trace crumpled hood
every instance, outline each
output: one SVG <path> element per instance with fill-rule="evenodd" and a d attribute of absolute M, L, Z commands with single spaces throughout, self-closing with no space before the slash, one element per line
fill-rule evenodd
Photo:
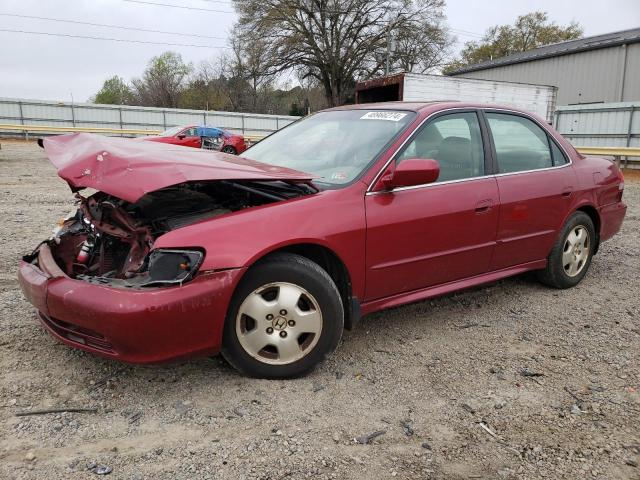
<path fill-rule="evenodd" d="M 58 175 L 69 183 L 74 191 L 89 187 L 109 194 L 131 203 L 135 202 L 145 194 L 162 188 L 190 181 L 219 180 L 273 180 L 308 181 L 312 179 L 312 175 L 287 168 L 269 165 L 227 154 L 155 142 L 138 142 L 128 139 L 102 136 L 85 132 L 46 138 L 43 143 L 46 154 L 57 170 Z"/>

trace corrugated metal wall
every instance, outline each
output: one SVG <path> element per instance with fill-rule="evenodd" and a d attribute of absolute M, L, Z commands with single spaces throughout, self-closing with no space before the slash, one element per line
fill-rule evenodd
<path fill-rule="evenodd" d="M 74 127 L 87 127 L 156 130 L 164 130 L 169 127 L 178 125 L 203 124 L 224 128 L 234 132 L 250 136 L 264 136 L 298 119 L 299 117 L 274 115 L 179 109 L 168 109 L 145 107 L 54 102 L 7 98 L 0 98 L 0 123 L 9 124 L 44 125 Z"/>
<path fill-rule="evenodd" d="M 557 104 L 564 105 L 586 103 L 640 101 L 640 44 L 634 44 L 612 47 L 520 63 L 460 74 L 461 77 L 470 78 L 520 82 L 558 86 Z"/>
<path fill-rule="evenodd" d="M 627 55 L 625 76 L 623 101 L 636 101 L 640 100 L 640 43 L 638 43 L 627 46 Z"/>
<path fill-rule="evenodd" d="M 640 147 L 640 102 L 622 102 L 597 105 L 583 105 L 559 107 L 556 113 L 555 124 L 556 129 L 575 146 L 582 146 L 597 147 L 601 146 L 614 147 Z"/>

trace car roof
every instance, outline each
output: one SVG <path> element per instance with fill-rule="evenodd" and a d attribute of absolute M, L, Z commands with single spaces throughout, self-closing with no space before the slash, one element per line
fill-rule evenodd
<path fill-rule="evenodd" d="M 181 127 L 179 127 L 185 129 L 190 128 L 214 128 L 224 132 L 231 133 L 230 131 L 225 128 L 214 126 L 202 124 L 189 124 Z M 180 126 L 176 125 L 175 128 Z M 170 128 L 174 128 L 175 127 L 170 127 Z"/>
<path fill-rule="evenodd" d="M 405 110 L 417 112 L 428 110 L 427 114 L 441 110 L 454 108 L 459 109 L 467 108 L 474 109 L 478 108 L 487 109 L 491 109 L 508 110 L 521 113 L 538 118 L 540 120 L 538 116 L 526 110 L 512 106 L 498 104 L 478 103 L 462 102 L 454 100 L 438 100 L 440 101 L 418 102 L 412 102 L 396 101 L 372 103 L 354 104 L 331 108 L 323 111 L 356 110 Z"/>
<path fill-rule="evenodd" d="M 435 105 L 439 103 L 453 102 L 454 101 L 431 102 L 414 102 L 392 101 L 387 102 L 368 103 L 345 105 L 328 109 L 326 110 L 368 110 L 372 109 L 383 110 L 405 110 L 418 111 L 424 108 Z"/>

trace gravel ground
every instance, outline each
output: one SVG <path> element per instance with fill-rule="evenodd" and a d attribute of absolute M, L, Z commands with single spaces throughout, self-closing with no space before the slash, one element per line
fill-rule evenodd
<path fill-rule="evenodd" d="M 1 203 L 4 221 L 0 233 L 0 337 L 2 381 L 0 387 L 0 478 L 91 478 L 108 466 L 111 478 L 218 479 L 493 478 L 640 478 L 640 254 L 640 183 L 628 177 L 625 196 L 629 209 L 622 233 L 602 246 L 584 282 L 572 290 L 558 291 L 545 288 L 526 275 L 441 298 L 370 315 L 352 332 L 346 332 L 339 350 L 309 377 L 291 381 L 265 381 L 242 378 L 220 359 L 200 359 L 166 366 L 140 367 L 104 360 L 59 344 L 39 327 L 34 310 L 23 298 L 15 279 L 18 257 L 48 236 L 55 221 L 73 206 L 70 193 L 36 145 L 3 141 L 0 153 Z M 19 411 L 63 407 L 95 408 L 95 412 L 16 416 Z M 363 445 L 353 440 L 376 432 L 384 432 Z"/>

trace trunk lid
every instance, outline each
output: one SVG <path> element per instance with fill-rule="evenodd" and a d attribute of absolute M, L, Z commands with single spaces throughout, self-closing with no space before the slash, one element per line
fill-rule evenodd
<path fill-rule="evenodd" d="M 43 143 L 46 154 L 57 170 L 58 175 L 66 181 L 74 192 L 89 187 L 129 202 L 134 203 L 146 194 L 170 186 L 192 181 L 221 180 L 279 180 L 299 182 L 312 181 L 312 175 L 283 167 L 270 165 L 222 153 L 148 141 L 135 142 L 128 139 L 103 136 L 85 133 L 77 133 L 46 138 Z"/>

